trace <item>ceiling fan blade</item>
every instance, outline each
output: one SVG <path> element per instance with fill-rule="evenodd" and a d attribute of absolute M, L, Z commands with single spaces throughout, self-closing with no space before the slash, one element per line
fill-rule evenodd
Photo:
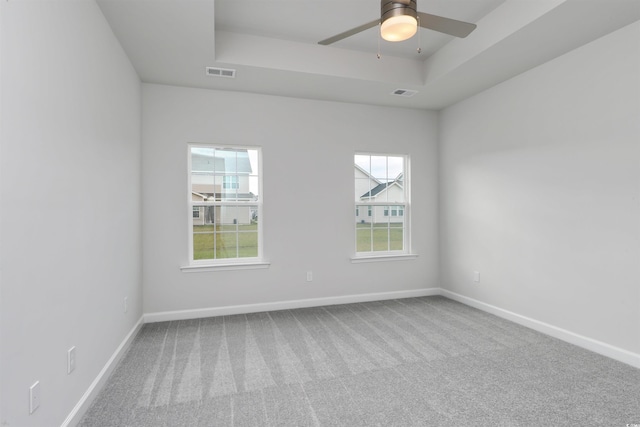
<path fill-rule="evenodd" d="M 421 12 L 417 12 L 419 19 L 419 23 L 421 27 L 447 34 L 457 37 L 464 38 L 470 34 L 477 26 L 474 24 L 443 17 Z"/>
<path fill-rule="evenodd" d="M 323 45 L 328 45 L 336 42 L 341 40 L 373 27 L 380 24 L 380 20 L 378 19 L 365 24 L 364 24 L 326 39 L 318 42 L 318 44 Z"/>

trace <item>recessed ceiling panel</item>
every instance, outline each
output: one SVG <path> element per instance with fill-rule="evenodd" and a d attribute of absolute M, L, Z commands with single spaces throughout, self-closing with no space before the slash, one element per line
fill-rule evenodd
<path fill-rule="evenodd" d="M 380 0 L 374 0 L 241 0 L 216 0 L 216 29 L 227 31 L 281 39 L 312 44 L 380 17 Z M 455 37 L 424 29 L 419 29 L 419 36 L 404 42 L 392 43 L 380 39 L 378 28 L 373 28 L 336 43 L 336 47 L 376 54 L 380 45 L 381 54 L 414 59 L 424 59 Z M 418 0 L 418 9 L 423 12 L 474 23 L 500 5 L 506 0 Z M 421 46 L 421 55 L 416 51 Z"/>

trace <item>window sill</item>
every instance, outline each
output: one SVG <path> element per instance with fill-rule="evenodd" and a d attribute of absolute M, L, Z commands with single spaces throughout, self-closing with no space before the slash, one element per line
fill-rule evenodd
<path fill-rule="evenodd" d="M 395 261 L 399 261 L 414 260 L 419 256 L 416 254 L 398 254 L 396 255 L 384 255 L 374 256 L 376 255 L 368 256 L 359 256 L 351 258 L 351 263 L 367 263 L 374 262 Z"/>
<path fill-rule="evenodd" d="M 271 262 L 255 261 L 257 262 L 237 263 L 215 264 L 189 265 L 190 266 L 181 266 L 180 269 L 181 271 L 186 273 L 201 272 L 222 271 L 231 270 L 241 270 L 264 269 L 269 268 Z"/>

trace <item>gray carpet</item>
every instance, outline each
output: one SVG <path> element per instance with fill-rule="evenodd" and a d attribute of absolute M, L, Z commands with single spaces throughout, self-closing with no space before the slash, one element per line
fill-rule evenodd
<path fill-rule="evenodd" d="M 442 297 L 426 297 L 148 324 L 146 324 L 79 425 L 84 426 L 504 426 L 624 426 L 629 423 L 640 423 L 640 370 L 587 351 Z"/>

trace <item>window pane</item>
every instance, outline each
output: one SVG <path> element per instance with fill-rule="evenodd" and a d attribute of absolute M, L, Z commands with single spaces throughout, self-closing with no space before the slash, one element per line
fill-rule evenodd
<path fill-rule="evenodd" d="M 388 180 L 387 167 L 387 156 L 371 156 L 371 175 L 380 182 L 385 182 Z"/>
<path fill-rule="evenodd" d="M 213 189 L 207 193 L 209 201 L 218 201 L 222 200 L 222 194 L 225 190 L 223 189 L 224 179 L 224 175 L 220 175 L 216 174 L 214 177 L 214 182 Z"/>
<path fill-rule="evenodd" d="M 356 229 L 356 252 L 368 252 L 372 251 L 371 244 L 371 228 L 369 224 L 358 223 Z"/>
<path fill-rule="evenodd" d="M 237 258 L 237 238 L 238 234 L 234 232 L 226 232 L 224 231 L 216 234 L 216 259 L 227 258 Z"/>
<path fill-rule="evenodd" d="M 239 218 L 238 232 L 239 234 L 238 240 L 239 244 L 238 255 L 240 257 L 258 257 L 258 205 L 254 206 L 243 206 L 238 208 Z"/>
<path fill-rule="evenodd" d="M 235 211 L 236 215 L 236 221 L 239 226 L 247 226 L 252 225 L 253 221 L 253 212 L 257 210 L 257 206 L 237 206 Z"/>
<path fill-rule="evenodd" d="M 205 206 L 200 208 L 203 213 L 203 217 L 202 215 L 198 224 L 200 225 L 213 224 L 215 223 L 216 213 L 216 207 L 214 206 Z M 196 223 L 194 219 L 194 221 L 194 226 Z"/>
<path fill-rule="evenodd" d="M 380 223 L 387 224 L 388 220 L 387 215 L 388 217 L 388 211 L 389 207 L 387 206 L 374 206 L 370 207 L 373 213 L 372 221 L 377 224 Z"/>
<path fill-rule="evenodd" d="M 214 259 L 214 240 L 213 225 L 194 225 L 193 230 L 193 256 L 195 260 L 206 259 Z"/>
<path fill-rule="evenodd" d="M 239 252 L 238 257 L 258 257 L 258 233 L 251 231 L 243 231 L 239 233 Z M 257 224 L 255 227 L 257 228 Z"/>
<path fill-rule="evenodd" d="M 202 201 L 206 199 L 208 193 L 213 193 L 214 181 L 214 150 L 209 148 L 195 147 L 191 147 L 191 166 L 192 170 L 191 175 L 191 182 L 192 200 L 197 201 Z"/>
<path fill-rule="evenodd" d="M 220 231 L 235 231 L 238 220 L 238 214 L 236 206 L 218 206 L 216 210 L 219 214 L 216 223 L 221 225 Z"/>
<path fill-rule="evenodd" d="M 239 163 L 237 158 L 240 153 L 243 153 L 245 158 L 248 162 L 248 156 L 246 151 L 240 151 L 233 149 L 216 149 L 216 156 L 218 160 L 217 164 L 217 172 L 223 172 L 227 174 L 232 174 L 236 173 L 239 169 L 238 164 Z"/>
<path fill-rule="evenodd" d="M 246 190 L 242 188 L 242 183 L 241 186 L 241 191 L 251 194 L 253 200 L 257 200 L 259 193 L 259 167 L 258 150 L 247 150 L 248 156 L 249 165 L 247 170 L 249 174 L 247 183 L 248 187 Z"/>
<path fill-rule="evenodd" d="M 390 250 L 395 251 L 400 251 L 404 249 L 404 244 L 403 240 L 404 228 L 402 222 L 392 222 L 389 226 L 389 232 Z"/>
<path fill-rule="evenodd" d="M 225 175 L 223 178 L 223 188 L 226 189 L 237 189 L 238 187 L 238 176 L 234 175 Z"/>
<path fill-rule="evenodd" d="M 233 185 L 235 184 L 234 176 L 230 175 L 225 175 L 221 177 L 222 179 L 222 184 L 221 191 L 220 200 L 225 201 L 235 201 L 238 199 L 237 194 L 237 186 Z"/>
<path fill-rule="evenodd" d="M 389 183 L 389 187 L 387 193 L 387 201 L 392 202 L 401 203 L 405 202 L 404 177 L 404 159 L 401 157 L 388 157 Z"/>
<path fill-rule="evenodd" d="M 386 223 L 378 223 L 374 224 L 373 233 L 373 251 L 389 251 L 389 231 L 388 227 Z"/>
<path fill-rule="evenodd" d="M 369 191 L 377 185 L 377 183 L 368 177 L 361 178 L 356 178 L 355 183 L 355 198 L 356 202 L 371 200 L 372 196 Z"/>
<path fill-rule="evenodd" d="M 252 200 L 258 200 L 259 194 L 259 181 L 257 176 L 249 176 L 249 191 Z"/>
<path fill-rule="evenodd" d="M 404 169 L 404 157 L 396 157 L 390 156 L 387 157 L 388 165 L 388 175 L 387 177 L 389 181 L 397 180 L 399 178 L 403 175 Z"/>
<path fill-rule="evenodd" d="M 385 201 L 389 202 L 398 203 L 405 203 L 404 196 L 404 189 L 402 184 L 396 181 L 394 181 L 388 184 L 386 193 L 386 197 Z"/>
<path fill-rule="evenodd" d="M 401 215 L 394 216 L 392 215 L 390 219 L 390 226 L 393 227 L 404 227 L 404 223 L 405 219 L 404 216 L 399 216 Z M 395 207 L 392 207 L 392 214 L 393 212 L 393 208 L 395 208 L 400 211 L 404 210 L 402 208 L 393 206 Z"/>
<path fill-rule="evenodd" d="M 356 165 L 366 173 L 366 174 L 371 175 L 371 171 L 370 156 L 368 155 L 360 155 L 356 154 L 354 157 L 355 166 Z M 357 167 L 356 170 L 356 176 L 357 178 L 359 172 Z"/>

